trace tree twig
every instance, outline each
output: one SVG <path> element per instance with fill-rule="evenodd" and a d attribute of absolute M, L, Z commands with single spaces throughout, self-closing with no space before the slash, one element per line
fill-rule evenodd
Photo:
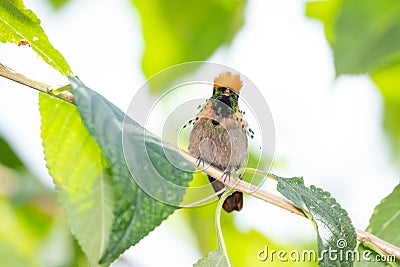
<path fill-rule="evenodd" d="M 383 251 L 385 254 L 394 256 L 398 259 L 400 259 L 400 248 L 393 245 L 375 236 L 368 232 L 355 228 L 355 230 L 357 234 L 357 240 L 362 243 L 369 243 Z"/>
<path fill-rule="evenodd" d="M 72 94 L 70 92 L 66 91 L 62 91 L 58 93 L 57 94 L 53 92 L 55 88 L 45 83 L 29 78 L 22 74 L 17 72 L 6 66 L 0 63 L 0 76 L 24 85 L 34 89 L 41 92 L 57 97 L 72 104 L 74 103 Z"/>
<path fill-rule="evenodd" d="M 242 180 L 237 179 L 236 182 L 224 181 L 222 172 L 210 165 L 207 169 L 203 169 L 202 171 L 220 181 L 224 183 L 229 187 L 243 192 L 269 203 L 296 214 L 303 217 L 306 217 L 302 210 L 289 201 L 260 189 Z M 59 98 L 74 105 L 73 96 L 69 91 L 62 91 L 56 94 L 52 92 L 55 92 L 54 87 L 27 77 L 25 75 L 18 73 L 4 65 L 0 63 L 0 76 L 1 76 L 34 89 L 39 91 Z M 362 243 L 369 243 L 378 248 L 388 255 L 392 255 L 399 259 L 400 259 L 400 248 L 393 245 L 365 231 L 355 228 L 357 236 L 357 240 Z M 187 160 L 191 162 L 195 166 L 197 166 L 197 159 L 185 151 L 179 150 L 176 146 L 168 144 L 168 146 L 182 155 Z M 254 173 L 267 175 L 266 173 L 255 169 Z M 275 175 L 268 175 L 268 177 L 276 180 Z"/>

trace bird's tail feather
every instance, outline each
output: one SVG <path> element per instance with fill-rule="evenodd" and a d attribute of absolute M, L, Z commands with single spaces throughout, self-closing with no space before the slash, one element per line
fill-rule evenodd
<path fill-rule="evenodd" d="M 239 191 L 235 191 L 224 200 L 223 206 L 224 210 L 228 212 L 232 212 L 234 210 L 239 211 L 242 209 L 243 205 L 243 193 Z M 208 178 L 215 192 L 222 190 L 225 186 L 222 182 L 217 180 L 210 176 L 208 176 Z M 219 199 L 221 197 L 222 193 L 218 195 Z"/>

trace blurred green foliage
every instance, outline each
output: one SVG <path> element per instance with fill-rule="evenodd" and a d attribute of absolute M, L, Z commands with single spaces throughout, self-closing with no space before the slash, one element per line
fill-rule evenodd
<path fill-rule="evenodd" d="M 393 152 L 395 157 L 400 159 L 400 63 L 384 69 L 383 69 L 378 72 L 371 75 L 373 80 L 380 90 L 382 94 L 384 102 L 384 116 L 383 125 L 389 139 L 391 146 Z"/>
<path fill-rule="evenodd" d="M 47 0 L 51 5 L 54 9 L 58 10 L 62 8 L 63 6 L 69 2 L 71 1 L 69 0 Z"/>
<path fill-rule="evenodd" d="M 321 20 L 324 24 L 326 37 L 333 50 L 335 66 L 337 75 L 346 74 L 368 74 L 376 84 L 382 94 L 385 106 L 384 128 L 389 138 L 392 149 L 395 155 L 400 155 L 400 39 L 400 2 L 396 0 L 374 0 L 370 1 L 356 0 L 331 0 L 307 3 L 306 14 L 311 17 Z"/>
<path fill-rule="evenodd" d="M 188 0 L 184 1 L 176 0 L 167 1 L 161 0 L 152 0 L 146 1 L 136 0 L 132 0 L 141 17 L 145 48 L 142 61 L 142 68 L 144 73 L 147 78 L 168 67 L 181 63 L 192 61 L 202 61 L 208 59 L 220 46 L 229 44 L 244 23 L 244 9 L 246 4 L 246 0 L 204 0 L 200 1 L 196 0 Z M 178 77 L 165 77 L 165 80 L 156 79 L 158 84 L 150 83 L 150 87 L 153 92 L 160 92 L 165 89 L 170 80 Z"/>
<path fill-rule="evenodd" d="M 343 74 L 374 73 L 382 69 L 400 63 L 400 2 L 396 0 L 388 0 L 382 1 L 374 0 L 370 1 L 354 0 L 331 0 L 322 2 L 310 2 L 307 6 L 306 13 L 308 16 L 318 18 L 324 22 L 328 40 L 333 49 L 335 62 L 335 67 L 337 75 Z"/>
<path fill-rule="evenodd" d="M 376 206 L 367 228 L 367 231 L 388 242 L 400 248 L 400 234 L 399 230 L 400 220 L 400 185 L 398 185 L 388 196 L 384 198 L 378 206 Z M 357 265 L 363 267 L 369 267 L 388 266 L 383 262 L 365 261 L 363 258 Z M 358 249 L 361 254 L 368 249 L 365 245 L 360 245 Z M 371 250 L 371 259 L 375 259 L 377 253 Z M 396 266 L 400 266 L 399 260 L 397 258 L 396 262 Z"/>
<path fill-rule="evenodd" d="M 0 157 L 0 161 L 3 165 L 12 169 L 19 169 L 24 168 L 23 164 L 20 159 L 16 156 L 7 142 L 2 138 L 0 138 L 0 152 L 1 150 Z"/>
<path fill-rule="evenodd" d="M 71 235 L 62 210 L 56 200 L 54 191 L 43 185 L 25 166 L 5 140 L 0 136 L 0 212 L 1 216 L 0 223 L 0 266 L 30 266 L 34 267 L 45 266 L 88 266 L 86 258 Z"/>

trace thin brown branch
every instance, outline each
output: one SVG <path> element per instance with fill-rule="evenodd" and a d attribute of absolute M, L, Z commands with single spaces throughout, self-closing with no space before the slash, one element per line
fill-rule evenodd
<path fill-rule="evenodd" d="M 385 253 L 388 255 L 392 255 L 396 257 L 398 259 L 400 259 L 400 248 L 393 245 L 365 231 L 355 228 L 357 235 L 357 240 L 362 243 L 370 243 L 374 246 L 380 249 Z"/>
<path fill-rule="evenodd" d="M 59 98 L 72 104 L 74 103 L 72 94 L 70 92 L 64 91 L 61 92 L 57 94 L 54 94 L 53 91 L 55 88 L 47 84 L 35 80 L 15 71 L 8 67 L 0 63 L 0 76 L 29 87 L 39 91 Z"/>
<path fill-rule="evenodd" d="M 242 180 L 237 180 L 234 182 L 224 181 L 222 174 L 224 174 L 220 170 L 210 165 L 205 169 L 200 169 L 205 173 L 224 183 L 229 187 L 233 189 L 238 190 L 260 199 L 264 201 L 272 204 L 282 208 L 286 210 L 301 216 L 306 217 L 302 210 L 297 207 L 290 202 L 280 197 L 257 188 L 253 185 Z M 175 150 L 180 153 L 185 159 L 189 161 L 197 167 L 197 159 L 190 154 L 182 150 L 178 150 L 175 146 L 171 145 L 169 147 Z"/>

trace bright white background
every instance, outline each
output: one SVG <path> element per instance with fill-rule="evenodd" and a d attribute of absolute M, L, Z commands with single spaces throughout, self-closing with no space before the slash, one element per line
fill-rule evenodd
<path fill-rule="evenodd" d="M 284 176 L 304 176 L 307 185 L 314 184 L 331 192 L 349 213 L 356 227 L 363 229 L 367 226 L 374 207 L 389 193 L 399 181 L 398 174 L 390 157 L 390 152 L 382 128 L 382 100 L 378 91 L 367 77 L 342 77 L 336 80 L 333 65 L 332 53 L 324 37 L 322 23 L 304 17 L 304 2 L 291 0 L 271 1 L 249 0 L 246 12 L 246 23 L 229 48 L 221 48 L 212 56 L 211 61 L 228 65 L 240 71 L 253 81 L 263 93 L 268 102 L 274 118 L 276 130 L 276 157 L 282 163 L 272 168 L 276 174 Z M 122 1 L 91 0 L 81 1 L 73 0 L 60 11 L 55 12 L 42 0 L 24 0 L 26 6 L 34 11 L 42 21 L 42 25 L 51 42 L 65 57 L 74 71 L 88 86 L 102 94 L 122 109 L 126 109 L 135 92 L 145 81 L 140 68 L 141 55 L 144 47 L 138 14 L 128 0 Z M 49 185 L 53 187 L 45 166 L 40 137 L 40 119 L 37 105 L 38 99 L 37 92 L 0 78 L 0 129 L 29 167 Z M 190 229 L 186 228 L 173 216 L 125 254 L 126 261 L 115 264 L 115 266 L 131 265 L 140 266 L 190 266 L 202 255 L 192 246 Z M 314 240 L 313 228 L 308 221 L 257 200 L 248 198 L 243 211 L 234 215 L 239 228 L 245 230 L 254 227 L 269 236 L 288 243 L 294 240 Z M 65 79 L 49 67 L 29 48 L 6 44 L 0 44 L 0 62 L 26 75 L 50 84 L 61 85 L 66 83 Z M 264 188 L 273 189 L 272 183 L 267 183 Z M 176 234 L 177 229 L 183 233 Z"/>

